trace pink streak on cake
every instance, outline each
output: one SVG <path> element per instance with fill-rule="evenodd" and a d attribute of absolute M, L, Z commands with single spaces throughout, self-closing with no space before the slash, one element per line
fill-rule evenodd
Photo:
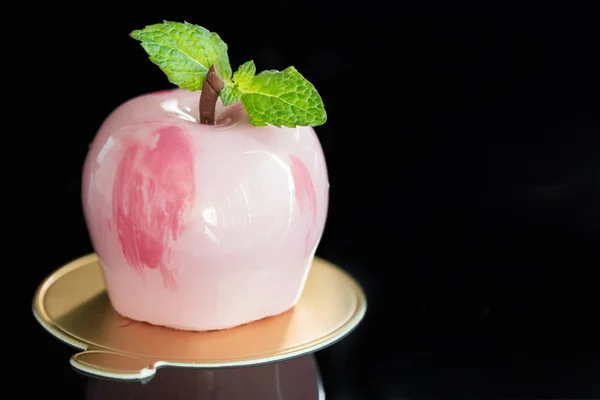
<path fill-rule="evenodd" d="M 306 217 L 307 213 L 311 223 L 310 228 L 305 235 L 306 247 L 306 254 L 312 251 L 311 233 L 316 222 L 316 214 L 317 202 L 314 187 L 311 180 L 309 172 L 302 160 L 292 155 L 290 155 L 291 165 L 290 165 L 295 188 L 295 196 L 302 215 Z"/>
<path fill-rule="evenodd" d="M 315 191 L 308 170 L 303 162 L 299 158 L 292 155 L 290 156 L 291 162 L 291 169 L 295 187 L 296 199 L 303 214 L 309 213 L 314 224 L 316 218 L 316 200 Z"/>
<path fill-rule="evenodd" d="M 156 134 L 159 136 L 154 147 L 147 144 L 133 144 L 126 148 L 116 170 L 112 199 L 113 207 L 113 215 L 123 253 L 130 267 L 141 273 L 144 268 L 159 269 L 166 287 L 175 288 L 176 284 L 170 256 L 172 243 L 180 237 L 184 228 L 182 218 L 187 207 L 193 199 L 194 191 L 194 179 L 193 175 L 194 159 L 190 144 L 181 128 L 174 126 L 162 127 Z"/>

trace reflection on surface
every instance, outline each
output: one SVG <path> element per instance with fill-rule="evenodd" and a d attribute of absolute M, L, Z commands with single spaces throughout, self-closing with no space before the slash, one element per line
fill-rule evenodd
<path fill-rule="evenodd" d="M 169 367 L 161 368 L 148 383 L 114 381 L 110 380 L 91 378 L 87 381 L 85 400 L 112 399 L 142 399 L 146 400 L 159 399 L 208 399 L 231 400 L 241 399 L 280 400 L 321 400 L 325 398 L 315 358 L 312 354 L 282 362 L 250 367 L 213 370 Z"/>

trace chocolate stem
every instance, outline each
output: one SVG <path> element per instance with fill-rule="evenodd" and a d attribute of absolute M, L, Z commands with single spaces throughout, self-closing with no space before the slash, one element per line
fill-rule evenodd
<path fill-rule="evenodd" d="M 216 103 L 219 97 L 220 92 L 224 86 L 224 82 L 214 64 L 209 69 L 203 85 L 199 104 L 200 122 L 201 124 L 214 125 L 215 121 L 215 115 Z"/>

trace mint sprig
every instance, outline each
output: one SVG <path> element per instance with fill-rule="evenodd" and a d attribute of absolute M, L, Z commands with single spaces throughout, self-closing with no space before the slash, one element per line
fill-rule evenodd
<path fill-rule="evenodd" d="M 227 52 L 227 46 L 216 33 L 194 24 L 164 21 L 160 24 L 149 25 L 143 29 L 132 32 L 131 36 L 140 42 L 152 62 L 160 67 L 170 81 L 181 88 L 193 91 L 203 89 L 209 69 L 214 66 L 218 73 L 210 75 L 209 89 L 219 88 L 218 95 L 226 107 L 241 100 L 253 126 L 273 125 L 278 127 L 317 126 L 324 124 L 327 118 L 323 102 L 317 90 L 292 66 L 281 71 L 269 70 L 256 74 L 256 67 L 252 60 L 241 65 L 233 75 Z M 200 102 L 216 102 L 216 96 L 204 96 L 204 90 Z M 203 118 L 201 122 L 214 123 L 214 108 L 215 104 L 211 104 L 212 118 Z M 222 79 L 222 83 L 215 84 L 214 79 Z M 207 104 L 203 108 L 206 116 Z"/>

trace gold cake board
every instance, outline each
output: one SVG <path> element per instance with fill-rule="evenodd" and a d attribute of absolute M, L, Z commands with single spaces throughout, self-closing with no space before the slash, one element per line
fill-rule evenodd
<path fill-rule="evenodd" d="M 42 282 L 34 297 L 33 312 L 39 323 L 55 337 L 82 351 L 72 356 L 71 365 L 79 371 L 101 377 L 125 380 L 148 379 L 155 374 L 157 368 L 167 366 L 201 368 L 242 367 L 281 361 L 315 352 L 338 341 L 357 326 L 366 312 L 366 297 L 360 285 L 340 268 L 320 258 L 315 258 L 300 300 L 294 308 L 282 314 L 230 329 L 203 332 L 181 331 L 130 320 L 119 315 L 113 308 L 107 295 L 97 255 L 93 253 L 70 262 L 57 270 Z"/>

